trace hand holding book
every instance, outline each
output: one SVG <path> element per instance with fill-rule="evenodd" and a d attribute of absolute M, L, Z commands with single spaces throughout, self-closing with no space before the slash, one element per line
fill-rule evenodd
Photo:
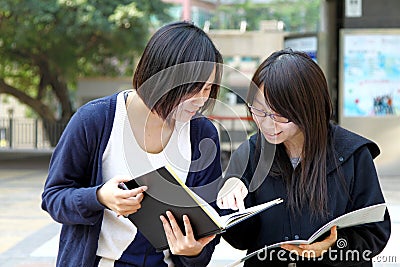
<path fill-rule="evenodd" d="M 132 178 L 128 176 L 117 176 L 112 178 L 102 185 L 96 192 L 98 201 L 104 206 L 115 212 L 118 216 L 122 216 L 130 214 L 136 212 L 140 208 L 140 204 L 144 196 L 143 192 L 147 190 L 147 187 L 145 186 L 138 187 L 128 191 L 124 191 L 120 190 L 122 183 L 128 181 Z"/>
<path fill-rule="evenodd" d="M 311 236 L 306 240 L 290 240 L 268 245 L 258 250 L 251 253 L 229 265 L 230 266 L 235 266 L 267 250 L 280 247 L 289 250 L 296 250 L 297 252 L 301 252 L 306 249 L 313 249 L 317 250 L 331 242 L 337 238 L 336 229 L 344 228 L 371 223 L 383 221 L 386 209 L 386 203 L 382 203 L 355 210 L 340 216 L 330 221 L 321 227 Z M 320 242 L 314 242 L 321 236 L 331 230 L 330 234 L 327 238 Z M 321 242 L 327 242 L 322 244 Z"/>
<path fill-rule="evenodd" d="M 306 240 L 292 240 L 281 242 L 274 244 L 268 246 L 268 248 L 273 248 L 278 247 L 284 244 L 291 244 L 295 245 L 306 244 L 310 244 L 314 242 L 325 233 L 329 231 L 333 226 L 337 226 L 337 228 L 344 228 L 368 223 L 377 222 L 383 221 L 386 208 L 386 203 L 382 203 L 355 210 L 340 216 L 330 221 L 321 227 L 311 236 Z"/>
<path fill-rule="evenodd" d="M 173 215 L 169 210 L 166 213 L 167 219 L 163 215 L 159 216 L 163 224 L 164 229 L 168 243 L 169 248 L 172 254 L 176 255 L 195 256 L 201 253 L 202 249 L 210 242 L 214 239 L 216 235 L 207 236 L 196 240 L 194 234 L 188 215 L 183 215 L 183 221 L 184 225 L 185 233 L 182 232 L 178 224 Z"/>
<path fill-rule="evenodd" d="M 186 186 L 172 171 L 166 167 L 162 167 L 149 173 L 147 173 L 125 183 L 127 188 L 131 189 L 146 185 L 148 189 L 144 193 L 145 195 L 141 203 L 141 208 L 136 212 L 127 216 L 157 250 L 162 250 L 168 248 L 169 244 L 164 229 L 165 227 L 160 219 L 160 215 L 165 215 L 168 210 L 174 215 L 173 223 L 169 220 L 171 229 L 180 237 L 179 227 L 182 233 L 191 229 L 195 240 L 200 241 L 201 238 L 211 236 L 223 232 L 228 228 L 254 215 L 282 202 L 282 199 L 277 199 L 224 216 L 220 216 L 212 206 Z M 186 214 L 190 220 L 190 227 L 189 229 L 182 218 Z M 205 239 L 200 242 L 206 241 L 209 239 Z"/>
<path fill-rule="evenodd" d="M 319 242 L 315 242 L 311 244 L 302 244 L 298 245 L 288 244 L 282 244 L 280 247 L 286 250 L 294 252 L 298 255 L 301 255 L 305 257 L 319 257 L 324 253 L 326 252 L 334 245 L 337 240 L 337 226 L 333 226 L 330 230 L 330 235 L 323 240 Z"/>

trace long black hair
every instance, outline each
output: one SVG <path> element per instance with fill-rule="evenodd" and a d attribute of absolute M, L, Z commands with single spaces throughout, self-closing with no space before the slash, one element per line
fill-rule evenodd
<path fill-rule="evenodd" d="M 330 142 L 329 122 L 332 116 L 332 105 L 325 76 L 319 66 L 305 53 L 286 49 L 272 53 L 257 69 L 252 79 L 255 86 L 251 86 L 248 95 L 248 102 L 251 103 L 260 87 L 264 88 L 264 95 L 266 103 L 273 111 L 285 117 L 298 126 L 304 137 L 301 159 L 300 168 L 293 168 L 284 144 L 277 144 L 274 163 L 270 171 L 271 175 L 284 179 L 287 190 L 287 204 L 294 213 L 300 213 L 303 207 L 308 206 L 313 215 L 327 216 L 327 201 L 328 195 L 326 178 L 327 174 L 326 165 Z"/>

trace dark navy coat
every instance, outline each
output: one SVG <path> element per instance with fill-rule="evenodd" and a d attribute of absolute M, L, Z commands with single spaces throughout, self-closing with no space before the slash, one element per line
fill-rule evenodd
<path fill-rule="evenodd" d="M 319 228 L 334 218 L 354 210 L 376 204 L 385 202 L 380 186 L 373 160 L 380 152 L 376 144 L 365 138 L 335 125 L 331 124 L 330 129 L 333 139 L 334 150 L 332 154 L 336 159 L 330 158 L 327 163 L 328 209 L 328 216 L 324 218 L 317 218 L 311 215 L 310 210 L 306 207 L 302 210 L 300 215 L 295 215 L 290 211 L 284 202 L 229 229 L 223 236 L 235 248 L 246 250 L 250 253 L 271 244 L 287 240 L 298 239 L 306 240 Z M 253 257 L 245 262 L 245 266 L 287 266 L 291 262 L 297 263 L 297 266 L 372 266 L 372 258 L 383 250 L 390 236 L 390 220 L 388 212 L 385 213 L 385 221 L 346 228 L 338 230 L 338 239 L 345 240 L 345 245 L 336 243 L 331 249 L 331 255 L 325 254 L 324 258 L 315 261 L 295 256 L 282 249 L 270 250 L 268 254 Z M 241 168 L 246 170 L 240 177 L 247 186 L 251 183 L 255 167 L 253 161 L 257 137 L 256 133 L 234 153 L 226 175 L 231 175 Z M 245 206 L 251 206 L 263 203 L 279 197 L 285 199 L 287 195 L 284 180 L 268 174 L 255 191 L 249 193 L 245 200 Z M 338 176 L 338 167 L 343 174 Z"/>

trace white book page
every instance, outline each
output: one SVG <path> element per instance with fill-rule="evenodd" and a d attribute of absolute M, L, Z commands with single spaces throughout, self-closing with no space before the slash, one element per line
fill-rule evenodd
<path fill-rule="evenodd" d="M 228 215 L 220 216 L 217 211 L 202 198 L 189 188 L 183 184 L 182 185 L 185 189 L 207 213 L 220 228 L 225 229 L 228 227 L 232 226 L 237 223 L 270 207 L 283 202 L 283 200 L 279 198 L 256 206 L 250 207 L 242 211 L 239 211 Z"/>
<path fill-rule="evenodd" d="M 279 198 L 262 204 L 247 208 L 244 210 L 235 212 L 235 213 L 230 214 L 222 216 L 221 217 L 221 221 L 225 227 L 225 228 L 230 227 L 249 217 L 250 217 L 266 209 L 282 202 L 283 202 L 283 200 Z"/>
<path fill-rule="evenodd" d="M 188 188 L 196 199 L 199 204 L 208 212 L 210 217 L 211 215 L 213 220 L 218 222 L 220 227 L 225 229 L 234 225 L 266 209 L 284 201 L 279 198 L 256 206 L 250 207 L 242 211 L 237 211 L 237 212 L 222 216 L 220 216 L 216 210 L 203 199 L 191 190 Z"/>
<path fill-rule="evenodd" d="M 308 240 L 293 240 L 285 241 L 273 244 L 268 246 L 267 248 L 274 248 L 284 244 L 291 244 L 295 245 L 306 244 L 311 244 L 322 235 L 330 230 L 335 225 L 339 228 L 343 228 L 375 222 L 383 221 L 386 208 L 386 203 L 381 203 L 383 204 L 379 204 L 363 208 L 353 211 L 338 217 L 329 222 L 316 231 Z"/>
<path fill-rule="evenodd" d="M 310 240 L 288 240 L 290 241 L 285 241 L 277 243 L 267 246 L 267 249 L 270 249 L 280 247 L 281 245 L 288 244 L 294 245 L 307 244 L 311 244 Z"/>
<path fill-rule="evenodd" d="M 339 228 L 343 228 L 358 225 L 375 222 L 383 221 L 386 208 L 386 203 L 379 204 L 367 207 L 357 210 L 351 212 L 338 217 L 323 226 L 318 230 L 307 240 L 293 240 L 285 241 L 273 244 L 260 249 L 228 265 L 228 267 L 238 266 L 237 265 L 258 254 L 266 250 L 274 248 L 279 247 L 284 244 L 300 245 L 301 244 L 310 244 L 314 242 L 320 236 L 328 231 L 335 225 Z"/>
<path fill-rule="evenodd" d="M 310 243 L 314 241 L 323 234 L 329 231 L 335 224 L 338 228 L 342 228 L 374 222 L 383 221 L 386 208 L 386 203 L 381 203 L 383 204 L 379 204 L 363 208 L 350 212 L 339 217 L 326 224 L 314 233 L 309 239 Z"/>

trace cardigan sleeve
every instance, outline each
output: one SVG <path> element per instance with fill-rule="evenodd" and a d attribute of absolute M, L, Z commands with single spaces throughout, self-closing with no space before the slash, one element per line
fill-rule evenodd
<path fill-rule="evenodd" d="M 60 223 L 70 225 L 76 224 L 91 225 L 95 224 L 101 217 L 104 207 L 97 199 L 96 192 L 99 187 L 89 187 L 92 182 L 93 156 L 90 152 L 89 147 L 94 144 L 88 144 L 88 135 L 94 135 L 94 132 L 88 132 L 84 114 L 81 108 L 74 115 L 69 122 L 60 139 L 51 158 L 48 175 L 42 196 L 42 208 L 48 212 L 54 220 Z"/>
<path fill-rule="evenodd" d="M 351 227 L 342 229 L 338 229 L 338 240 L 335 244 L 324 256 L 324 263 L 334 266 L 351 266 L 357 263 L 372 261 L 372 257 L 376 256 L 383 250 L 387 243 L 391 232 L 390 219 L 388 211 L 385 212 L 384 221 L 376 223 L 371 223 L 364 225 Z M 347 212 L 372 205 L 385 202 L 380 186 L 372 156 L 366 146 L 362 146 L 354 155 L 354 179 L 350 194 L 352 200 L 349 202 Z M 342 259 L 337 255 L 345 255 Z M 329 253 L 336 257 L 329 257 Z"/>

